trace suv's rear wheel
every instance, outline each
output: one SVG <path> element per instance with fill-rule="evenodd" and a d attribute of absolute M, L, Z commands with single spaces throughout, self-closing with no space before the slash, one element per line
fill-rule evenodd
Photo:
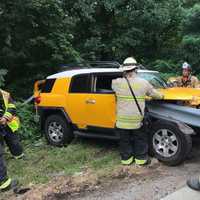
<path fill-rule="evenodd" d="M 58 115 L 49 115 L 51 116 L 47 117 L 45 124 L 45 136 L 49 144 L 53 145 L 54 146 L 62 146 L 71 142 L 73 138 L 74 137 L 73 132 L 70 126 L 62 116 Z"/>
<path fill-rule="evenodd" d="M 151 136 L 150 145 L 154 155 L 157 159 L 164 163 L 168 165 L 174 166 L 179 164 L 184 161 L 190 151 L 192 147 L 192 139 L 190 135 L 187 135 L 183 133 L 179 130 L 178 126 L 172 123 L 166 122 L 162 122 L 158 124 L 154 124 L 154 126 L 151 132 Z"/>

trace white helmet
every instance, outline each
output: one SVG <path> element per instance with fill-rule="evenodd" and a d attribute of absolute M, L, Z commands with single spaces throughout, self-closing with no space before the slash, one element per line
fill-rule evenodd
<path fill-rule="evenodd" d="M 185 61 L 182 65 L 182 69 L 186 69 L 191 70 L 191 65 L 186 62 Z"/>
<path fill-rule="evenodd" d="M 122 66 L 120 67 L 123 71 L 127 71 L 137 69 L 138 67 L 137 68 L 137 63 L 136 59 L 132 57 L 129 57 L 125 59 Z"/>

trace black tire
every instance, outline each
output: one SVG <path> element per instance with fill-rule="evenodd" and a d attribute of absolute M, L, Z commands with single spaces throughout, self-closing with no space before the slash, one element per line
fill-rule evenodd
<path fill-rule="evenodd" d="M 70 143 L 73 140 L 74 136 L 72 129 L 70 125 L 62 116 L 58 114 L 59 115 L 52 115 L 48 116 L 45 122 L 45 136 L 47 140 L 48 143 L 54 146 L 61 147 L 65 145 Z"/>
<path fill-rule="evenodd" d="M 190 135 L 185 135 L 187 134 L 182 133 L 178 126 L 174 123 L 168 122 L 158 122 L 153 124 L 151 131 L 150 138 L 150 150 L 157 159 L 167 165 L 171 166 L 175 166 L 180 164 L 184 161 L 191 150 L 192 148 L 192 139 Z M 167 135 L 164 141 L 166 142 L 164 142 L 160 139 L 164 137 L 163 135 L 166 135 L 166 129 L 167 131 Z M 164 149 L 166 150 L 164 154 Z"/>

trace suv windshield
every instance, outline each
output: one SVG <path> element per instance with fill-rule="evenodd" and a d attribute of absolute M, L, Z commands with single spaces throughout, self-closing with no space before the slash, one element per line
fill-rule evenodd
<path fill-rule="evenodd" d="M 161 78 L 159 74 L 160 73 L 154 73 L 144 72 L 140 72 L 138 73 L 139 77 L 140 77 L 148 81 L 157 89 L 163 88 L 167 88 L 167 84 L 164 79 Z"/>

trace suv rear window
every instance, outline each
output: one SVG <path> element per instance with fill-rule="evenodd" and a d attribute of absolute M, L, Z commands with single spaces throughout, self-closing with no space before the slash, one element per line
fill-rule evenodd
<path fill-rule="evenodd" d="M 41 92 L 44 93 L 50 93 L 52 89 L 56 79 L 46 79 L 45 83 L 43 84 L 42 84 L 41 88 Z"/>
<path fill-rule="evenodd" d="M 70 88 L 70 92 L 73 93 L 90 93 L 91 91 L 91 79 L 89 74 L 85 74 L 83 75 L 78 75 L 72 78 L 72 80 Z"/>

